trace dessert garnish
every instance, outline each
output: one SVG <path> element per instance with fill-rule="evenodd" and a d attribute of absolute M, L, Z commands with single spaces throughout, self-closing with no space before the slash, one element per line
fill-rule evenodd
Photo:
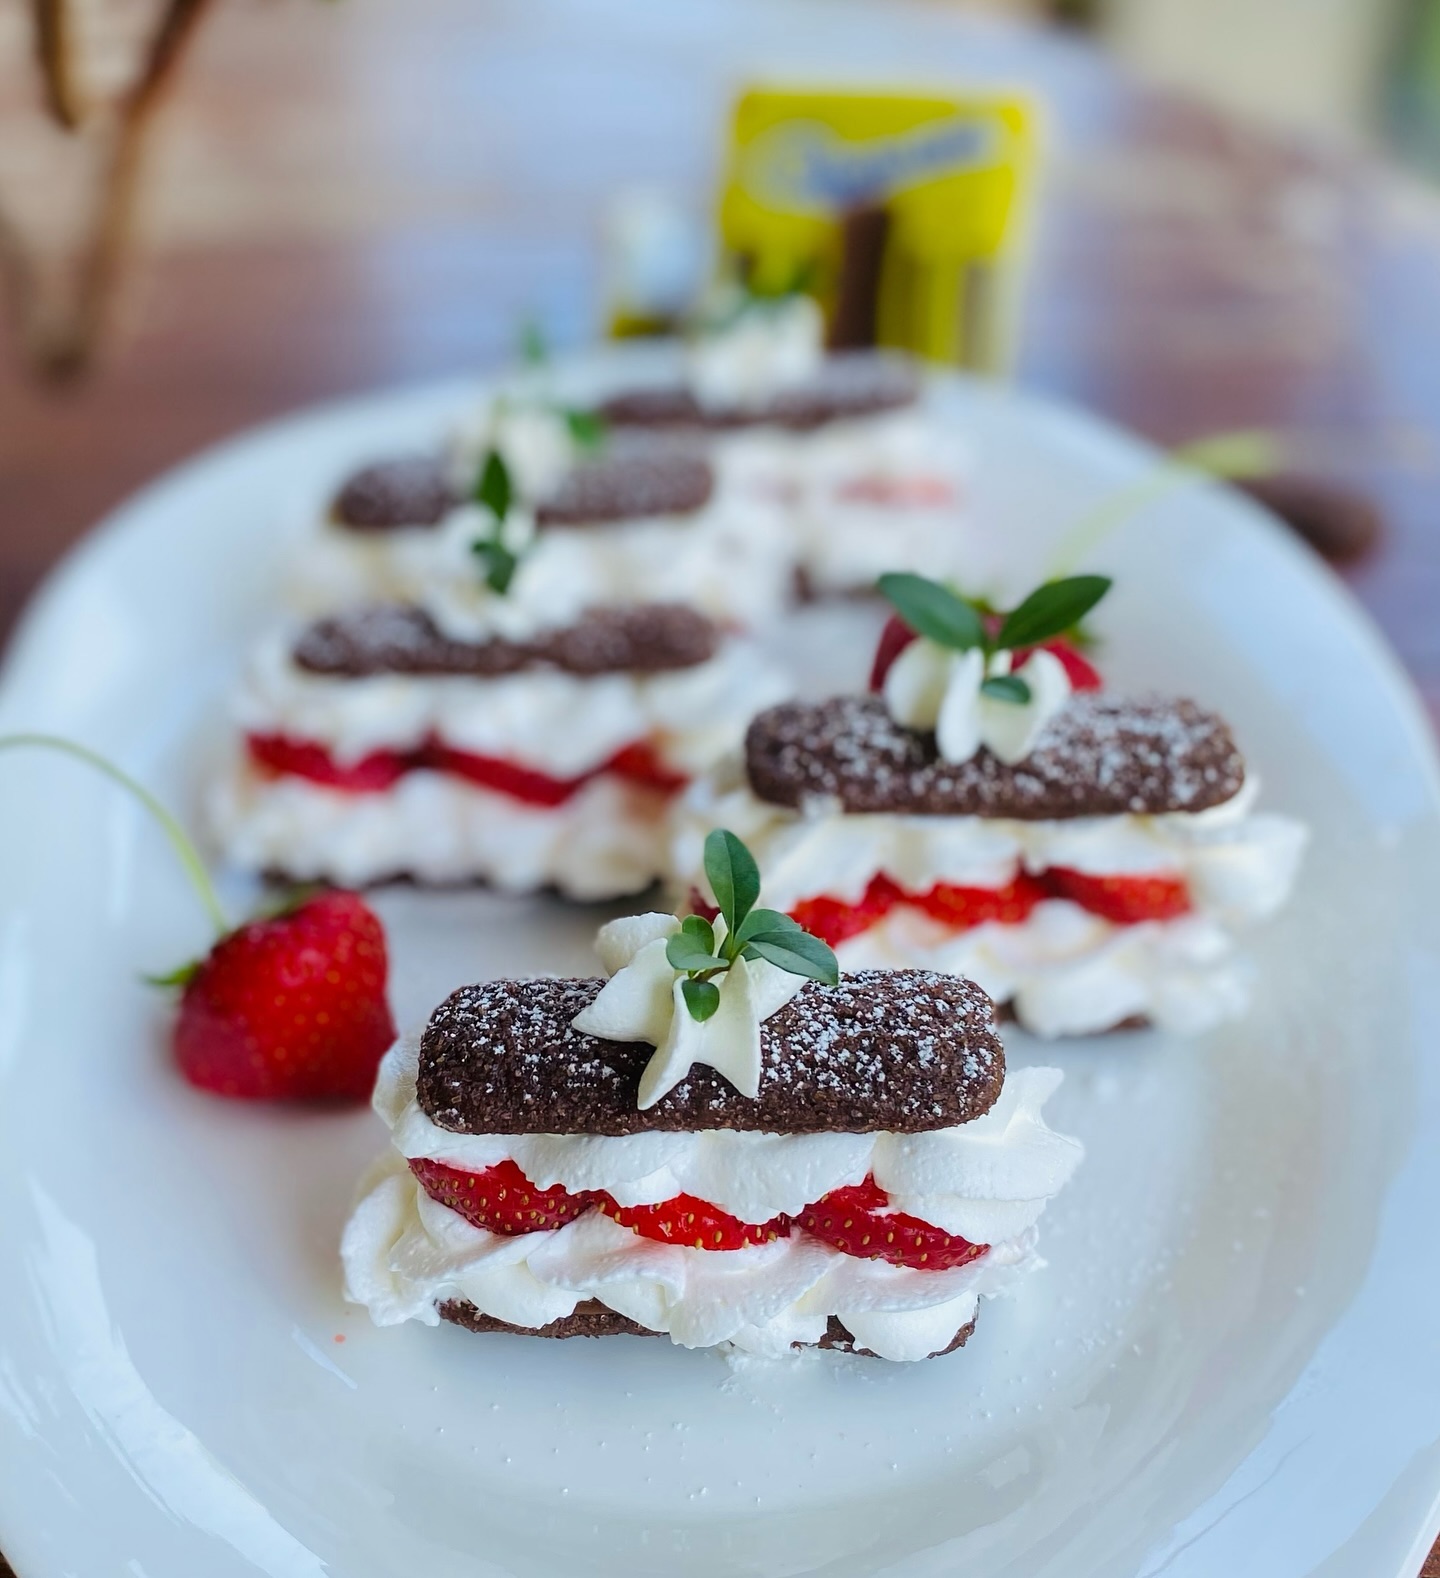
<path fill-rule="evenodd" d="M 510 471 L 499 449 L 492 447 L 485 456 L 474 490 L 474 502 L 489 514 L 487 534 L 472 541 L 471 550 L 481 564 L 486 585 L 499 596 L 508 593 L 526 544 L 533 536 L 533 522 L 510 524 L 514 492 Z"/>
<path fill-rule="evenodd" d="M 573 1021 L 576 1029 L 605 1040 L 647 1042 L 658 1050 L 642 1074 L 637 1097 L 641 1111 L 654 1105 L 702 1062 L 723 1075 L 744 1095 L 755 1098 L 760 1084 L 760 1024 L 790 1001 L 808 978 L 835 985 L 840 976 L 831 948 L 782 912 L 757 907 L 761 877 L 752 855 L 733 833 L 719 828 L 707 836 L 704 853 L 705 871 L 720 911 L 714 922 L 698 914 L 685 917 L 654 913 L 614 921 L 601 928 L 595 945 L 610 978 L 594 1001 Z"/>
<path fill-rule="evenodd" d="M 205 956 L 151 982 L 181 990 L 172 1043 L 180 1072 L 195 1086 L 226 1097 L 294 1101 L 363 1101 L 369 1097 L 379 1062 L 396 1035 L 386 996 L 387 954 L 384 932 L 374 912 L 354 893 L 333 889 L 301 896 L 280 910 L 232 927 L 196 848 L 172 814 L 146 788 L 101 755 L 71 741 L 39 733 L 0 737 L 0 747 L 56 750 L 90 765 L 127 790 L 157 821 L 185 869 L 216 933 Z"/>
<path fill-rule="evenodd" d="M 1008 766 L 1028 757 L 1045 725 L 1061 710 L 1074 688 L 1065 662 L 1042 644 L 1071 630 L 1104 596 L 1112 584 L 1106 577 L 1086 575 L 1046 583 L 1001 617 L 939 583 L 908 572 L 882 575 L 877 586 L 916 637 L 892 656 L 881 690 L 892 718 L 903 727 L 935 733 L 940 758 L 953 764 L 971 760 L 983 746 Z"/>

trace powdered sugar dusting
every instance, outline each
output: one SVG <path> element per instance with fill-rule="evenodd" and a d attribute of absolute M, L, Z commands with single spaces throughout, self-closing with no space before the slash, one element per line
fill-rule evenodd
<path fill-rule="evenodd" d="M 1233 798 L 1244 782 L 1244 762 L 1223 719 L 1187 700 L 1078 694 L 1044 728 L 1030 756 L 1012 768 L 984 750 L 962 764 L 941 760 L 933 736 L 897 725 L 879 697 L 849 695 L 817 704 L 786 704 L 758 715 L 747 734 L 746 763 L 752 789 L 762 799 L 796 808 L 819 798 L 837 802 L 845 811 L 994 816 L 1028 820 L 1085 816 L 1199 811 Z"/>
<path fill-rule="evenodd" d="M 601 1041 L 574 1030 L 572 1020 L 600 991 L 600 980 L 500 981 L 460 989 L 435 1011 L 422 1039 L 418 1086 L 419 1106 L 437 1125 L 455 1132 L 623 1135 L 650 1130 L 685 1131 L 722 1128 L 779 1133 L 925 1131 L 971 1121 L 997 1099 L 1004 1076 L 1004 1060 L 989 999 L 977 985 L 960 977 L 927 971 L 859 971 L 830 988 L 811 982 L 762 1026 L 760 1096 L 751 1102 L 710 1069 L 698 1066 L 662 1102 L 642 1113 L 635 1108 L 640 1076 L 654 1049 L 645 1044 Z"/>

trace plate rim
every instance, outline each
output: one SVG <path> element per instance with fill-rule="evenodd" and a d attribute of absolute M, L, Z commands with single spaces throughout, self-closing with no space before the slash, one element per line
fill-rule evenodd
<path fill-rule="evenodd" d="M 438 410 L 477 396 L 494 378 L 463 375 L 378 388 L 302 405 L 218 439 L 166 469 L 113 506 L 67 548 L 28 597 L 0 655 L 0 714 L 10 726 L 25 681 L 53 626 L 63 622 L 67 598 L 93 565 L 143 523 L 155 505 L 173 491 L 195 483 L 220 464 L 242 462 L 246 452 L 283 438 L 297 438 L 307 426 L 357 421 L 401 407 L 432 405 Z M 1260 504 L 1231 489 L 1230 505 L 1238 507 L 1281 553 L 1288 574 L 1300 576 L 1359 641 L 1401 724 L 1407 748 L 1427 787 L 1427 815 L 1440 825 L 1440 740 L 1420 692 L 1375 619 L 1345 583 Z M 1098 443 L 1138 464 L 1155 464 L 1163 453 L 1155 445 L 1103 417 L 1040 392 L 961 377 L 960 381 L 1070 430 L 1088 444 Z M 1429 1511 L 1396 1578 L 1412 1578 L 1440 1533 L 1440 1474 L 1435 1474 Z M 1263 1447 L 1259 1443 L 1195 1509 L 1195 1516 L 1220 1505 L 1225 1489 Z M 28 1543 L 14 1538 L 20 1524 L 7 1518 L 0 1554 Z M 1386 1199 L 1404 1184 L 1415 1145 L 1386 1189 Z M 16 1567 L 17 1578 L 56 1578 L 29 1564 Z M 613 351 L 587 360 L 615 364 Z"/>

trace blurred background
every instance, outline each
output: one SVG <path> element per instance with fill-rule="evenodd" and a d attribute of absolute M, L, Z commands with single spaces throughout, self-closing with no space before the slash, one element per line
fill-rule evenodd
<path fill-rule="evenodd" d="M 526 319 L 563 349 L 603 330 L 625 208 L 663 214 L 703 271 L 728 114 L 737 87 L 752 77 L 1024 87 L 1043 105 L 1046 152 L 1012 375 L 1028 386 L 1082 402 L 1171 445 L 1227 429 L 1262 428 L 1283 440 L 1286 468 L 1309 489 L 1291 511 L 1381 619 L 1440 715 L 1440 633 L 1430 616 L 1440 590 L 1440 0 L 538 0 L 8 0 L 0 23 L 0 629 L 64 548 L 129 491 L 203 444 L 307 401 L 385 383 L 488 369 L 512 354 Z"/>

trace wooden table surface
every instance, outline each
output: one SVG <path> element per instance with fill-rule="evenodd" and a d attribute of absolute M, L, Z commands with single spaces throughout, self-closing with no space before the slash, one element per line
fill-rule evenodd
<path fill-rule="evenodd" d="M 218 12 L 172 111 L 152 193 L 150 246 L 133 282 L 121 344 L 90 384 L 56 394 L 26 384 L 9 349 L 0 354 L 0 632 L 59 554 L 124 494 L 201 445 L 304 402 L 346 391 L 492 365 L 509 352 L 521 317 L 535 313 L 561 346 L 591 335 L 599 314 L 598 228 L 606 195 L 628 178 L 704 193 L 729 83 L 750 60 L 796 58 L 776 7 L 739 13 L 733 0 L 692 0 L 663 28 L 638 4 L 543 0 L 348 0 L 344 7 L 233 2 Z M 935 7 L 919 26 L 928 73 L 1028 81 L 1050 106 L 1053 153 L 1018 376 L 1025 384 L 1087 404 L 1165 443 L 1252 425 L 1286 433 L 1299 466 L 1368 491 L 1386 516 L 1383 547 L 1347 574 L 1440 717 L 1440 195 L 1383 168 L 1301 148 L 1136 88 L 1082 43 L 957 23 Z M 0 177 L 33 203 L 53 154 L 20 157 L 18 110 L 0 103 Z M 856 46 L 880 75 L 899 33 Z M 826 40 L 831 65 L 848 46 Z"/>

